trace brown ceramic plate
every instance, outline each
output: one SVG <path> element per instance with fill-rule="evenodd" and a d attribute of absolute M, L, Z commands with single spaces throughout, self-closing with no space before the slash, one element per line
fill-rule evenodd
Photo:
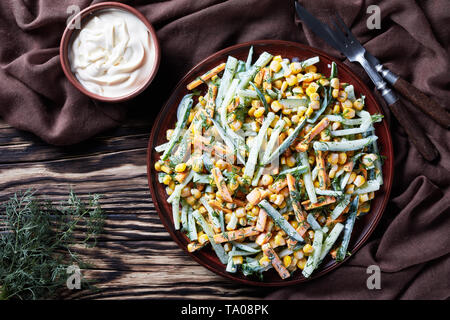
<path fill-rule="evenodd" d="M 194 253 L 188 253 L 186 247 L 189 242 L 184 234 L 174 229 L 173 225 L 171 205 L 166 201 L 167 197 L 164 186 L 158 182 L 157 175 L 153 165 L 160 157 L 153 147 L 166 142 L 165 134 L 166 130 L 174 127 L 176 120 L 176 111 L 181 98 L 188 92 L 185 85 L 217 65 L 225 61 L 229 55 L 245 61 L 250 47 L 254 45 L 254 57 L 256 58 L 264 51 L 291 59 L 298 56 L 301 60 L 315 56 L 320 56 L 320 62 L 317 66 L 319 72 L 328 75 L 330 71 L 328 67 L 334 59 L 325 53 L 307 46 L 296 43 L 277 40 L 261 40 L 236 45 L 217 52 L 201 62 L 183 77 L 159 114 L 153 126 L 149 142 L 147 160 L 149 186 L 154 204 L 161 220 L 167 230 L 180 247 L 199 263 L 215 273 L 244 284 L 262 286 L 284 286 L 304 282 L 322 276 L 345 262 L 336 263 L 328 256 L 309 279 L 304 278 L 301 272 L 297 271 L 289 278 L 285 280 L 280 279 L 279 275 L 272 269 L 264 273 L 264 281 L 250 277 L 246 277 L 240 272 L 233 274 L 225 271 L 225 267 L 218 259 L 212 249 L 207 248 Z M 393 146 L 387 123 L 384 121 L 375 125 L 380 153 L 386 157 L 383 167 L 384 184 L 376 194 L 372 202 L 372 209 L 368 214 L 358 219 L 352 234 L 349 250 L 353 255 L 369 237 L 378 223 L 387 204 L 391 188 L 393 175 Z M 353 84 L 357 95 L 362 94 L 366 96 L 366 108 L 371 113 L 383 113 L 371 92 L 364 84 L 348 67 L 337 61 L 339 76 L 341 81 Z"/>

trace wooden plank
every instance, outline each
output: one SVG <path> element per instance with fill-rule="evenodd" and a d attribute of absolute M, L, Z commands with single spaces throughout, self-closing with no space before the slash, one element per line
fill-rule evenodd
<path fill-rule="evenodd" d="M 102 194 L 101 205 L 107 215 L 104 233 L 99 239 L 98 247 L 91 249 L 76 247 L 77 251 L 95 266 L 92 270 L 82 270 L 83 276 L 92 279 L 98 279 L 99 292 L 63 291 L 64 298 L 96 299 L 141 299 L 145 298 L 172 299 L 179 298 L 202 299 L 220 298 L 225 299 L 249 299 L 266 295 L 268 289 L 264 289 L 242 286 L 214 274 L 195 262 L 176 245 L 160 222 L 151 199 L 147 183 L 146 168 L 146 150 L 150 125 L 145 121 L 134 122 L 103 134 L 79 145 L 67 147 L 49 146 L 31 134 L 16 130 L 0 121 L 0 204 L 4 202 L 17 191 L 33 188 L 40 197 L 44 195 L 55 201 L 65 200 L 71 187 L 82 199 L 93 193 Z M 3 223 L 1 229 L 5 230 Z"/>

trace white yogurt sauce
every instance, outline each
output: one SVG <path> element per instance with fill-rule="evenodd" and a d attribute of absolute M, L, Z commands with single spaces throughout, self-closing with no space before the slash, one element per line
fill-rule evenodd
<path fill-rule="evenodd" d="M 155 58 L 155 50 L 151 42 L 150 33 L 144 23 L 137 17 L 131 13 L 120 9 L 106 9 L 100 11 L 84 25 L 69 47 L 69 59 L 72 71 L 81 84 L 89 91 L 102 96 L 114 98 L 124 96 L 142 87 L 150 74 Z"/>

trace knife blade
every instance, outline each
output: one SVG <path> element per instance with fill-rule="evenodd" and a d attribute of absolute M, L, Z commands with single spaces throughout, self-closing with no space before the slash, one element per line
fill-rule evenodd
<path fill-rule="evenodd" d="M 295 5 L 296 11 L 298 15 L 308 26 L 315 34 L 324 40 L 330 45 L 337 50 L 340 51 L 339 47 L 333 38 L 331 29 L 326 25 L 321 22 L 307 11 L 307 10 L 296 1 L 295 0 Z"/>

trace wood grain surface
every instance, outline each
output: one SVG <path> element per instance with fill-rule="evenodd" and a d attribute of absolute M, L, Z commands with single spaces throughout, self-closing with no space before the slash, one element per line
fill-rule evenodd
<path fill-rule="evenodd" d="M 248 287 L 237 284 L 214 274 L 198 264 L 183 252 L 170 237 L 160 222 L 149 192 L 146 171 L 146 150 L 152 121 L 133 120 L 117 129 L 112 130 L 81 144 L 68 147 L 56 147 L 48 145 L 33 135 L 10 127 L 0 119 L 0 204 L 5 203 L 15 192 L 35 188 L 37 195 L 44 195 L 55 201 L 66 199 L 71 187 L 83 199 L 91 193 L 99 193 L 104 195 L 100 204 L 107 214 L 105 230 L 96 248 L 88 249 L 81 247 L 76 248 L 84 257 L 95 265 L 91 270 L 81 270 L 84 277 L 97 280 L 98 291 L 91 292 L 81 291 L 63 291 L 63 298 L 92 299 L 177 299 L 181 298 L 200 299 L 220 298 L 227 299 L 248 299 L 262 297 L 269 293 L 271 289 Z"/>

